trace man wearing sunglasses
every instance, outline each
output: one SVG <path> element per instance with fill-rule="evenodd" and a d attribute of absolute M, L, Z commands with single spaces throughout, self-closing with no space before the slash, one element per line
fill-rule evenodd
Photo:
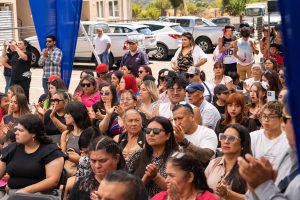
<path fill-rule="evenodd" d="M 189 104 L 181 105 L 183 104 L 177 104 L 173 109 L 174 131 L 176 142 L 184 149 L 186 149 L 194 153 L 200 160 L 204 164 L 208 162 L 214 154 L 216 150 L 218 142 L 216 134 L 213 130 L 208 128 L 204 126 L 199 125 L 195 122 L 193 110 Z"/>
<path fill-rule="evenodd" d="M 62 51 L 58 48 L 56 46 L 56 37 L 49 34 L 46 38 L 46 46 L 48 47 L 42 50 L 43 53 L 38 62 L 39 66 L 43 67 L 43 76 L 42 83 L 45 95 L 46 94 L 48 93 L 48 78 L 52 75 L 61 75 L 61 65 L 62 55 L 63 57 Z"/>
<path fill-rule="evenodd" d="M 207 101 L 205 100 L 204 95 L 204 88 L 203 84 L 197 83 L 190 83 L 186 88 L 187 96 L 190 103 L 195 106 L 199 108 L 202 119 L 202 125 L 203 125 L 214 130 L 218 121 L 221 117 L 221 116 L 217 108 Z"/>
<path fill-rule="evenodd" d="M 196 83 L 203 84 L 204 88 L 204 96 L 207 101 L 211 103 L 213 99 L 213 87 L 210 83 L 204 82 L 205 80 L 205 73 L 198 68 L 196 67 L 190 67 L 186 73 L 187 79 L 191 85 L 191 83 Z"/>
<path fill-rule="evenodd" d="M 295 134 L 293 130 L 292 118 L 289 113 L 287 101 L 287 95 L 286 95 L 283 102 L 284 103 L 283 116 L 283 121 L 285 125 L 285 130 L 287 138 L 289 143 L 289 147 L 283 154 L 276 166 L 272 166 L 270 162 L 264 158 L 256 159 L 250 155 L 246 155 L 246 158 L 239 157 L 238 160 L 239 167 L 239 171 L 242 177 L 247 183 L 251 188 L 246 194 L 246 200 L 263 200 L 267 199 L 286 200 L 293 200 L 299 199 L 300 193 L 300 183 L 299 166 L 296 158 L 297 156 Z M 273 169 L 276 168 L 277 172 Z"/>

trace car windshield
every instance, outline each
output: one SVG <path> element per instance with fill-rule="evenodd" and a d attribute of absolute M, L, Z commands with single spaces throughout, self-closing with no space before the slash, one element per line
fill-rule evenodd
<path fill-rule="evenodd" d="M 144 28 L 138 28 L 137 30 L 138 32 L 143 34 L 146 35 L 152 35 L 152 34 L 151 30 L 147 27 L 142 27 Z"/>
<path fill-rule="evenodd" d="M 104 33 L 110 33 L 110 30 L 108 25 L 106 24 L 95 24 L 94 33 L 95 34 L 97 34 L 97 30 L 98 28 L 102 28 Z"/>
<path fill-rule="evenodd" d="M 202 22 L 203 20 L 204 25 L 211 26 L 218 26 L 216 24 L 204 18 L 202 18 Z"/>
<path fill-rule="evenodd" d="M 245 15 L 248 16 L 260 16 L 264 15 L 264 12 L 262 8 L 246 8 L 245 11 Z"/>
<path fill-rule="evenodd" d="M 170 26 L 172 29 L 180 33 L 186 32 L 185 29 L 184 29 L 179 25 L 173 25 L 175 26 Z"/>

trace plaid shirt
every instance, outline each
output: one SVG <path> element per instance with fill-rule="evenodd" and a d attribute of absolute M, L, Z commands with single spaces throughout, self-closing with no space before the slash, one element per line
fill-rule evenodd
<path fill-rule="evenodd" d="M 42 55 L 40 58 L 38 62 L 39 65 L 43 67 L 43 78 L 47 78 L 51 76 L 52 75 L 61 75 L 61 66 L 62 56 L 62 51 L 58 48 L 55 47 L 53 50 L 48 52 L 48 57 L 45 59 Z"/>

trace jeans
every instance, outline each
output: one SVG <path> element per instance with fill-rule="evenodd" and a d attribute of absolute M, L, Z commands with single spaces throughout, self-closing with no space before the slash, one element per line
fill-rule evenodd
<path fill-rule="evenodd" d="M 99 59 L 100 59 L 101 63 L 103 63 L 109 66 L 109 55 L 108 51 L 107 51 L 103 52 L 103 53 L 98 55 Z"/>
<path fill-rule="evenodd" d="M 42 78 L 42 85 L 44 90 L 44 94 L 48 94 L 48 78 Z"/>
<path fill-rule="evenodd" d="M 8 88 L 9 90 L 11 80 L 11 76 L 5 76 L 4 75 L 6 84 L 5 89 L 5 94 L 7 94 Z"/>

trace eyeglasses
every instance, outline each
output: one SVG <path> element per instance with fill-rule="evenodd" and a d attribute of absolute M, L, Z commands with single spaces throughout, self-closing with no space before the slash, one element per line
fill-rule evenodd
<path fill-rule="evenodd" d="M 283 118 L 283 122 L 286 124 L 288 120 L 291 120 L 292 118 L 292 116 L 288 115 L 284 115 L 282 116 Z"/>
<path fill-rule="evenodd" d="M 138 71 L 139 74 L 141 74 L 145 71 Z"/>
<path fill-rule="evenodd" d="M 50 101 L 49 99 L 50 103 L 59 103 L 64 100 L 58 99 L 50 99 Z"/>
<path fill-rule="evenodd" d="M 272 120 L 273 120 L 280 117 L 281 116 L 275 115 L 270 115 L 262 114 L 261 117 L 261 119 L 265 120 L 269 120 L 267 121 Z"/>
<path fill-rule="evenodd" d="M 109 95 L 110 93 L 110 91 L 106 90 L 107 91 L 101 90 L 100 93 L 102 95 Z"/>
<path fill-rule="evenodd" d="M 125 99 L 120 99 L 120 102 L 123 102 L 128 101 L 126 102 L 133 100 L 133 98 L 123 98 Z"/>
<path fill-rule="evenodd" d="M 47 40 L 44 42 L 49 43 L 53 42 L 51 41 L 53 40 Z"/>
<path fill-rule="evenodd" d="M 223 133 L 220 133 L 219 136 L 219 141 L 224 141 L 228 140 L 230 143 L 234 143 L 236 140 L 240 140 L 241 139 L 235 136 L 231 135 L 228 136 Z"/>
<path fill-rule="evenodd" d="M 90 87 L 91 85 L 91 83 L 83 83 L 82 82 L 81 87 L 85 88 L 83 87 L 87 86 L 85 87 Z"/>
<path fill-rule="evenodd" d="M 158 128 L 157 128 L 146 128 L 144 129 L 146 134 L 150 134 L 152 132 L 156 135 L 157 135 L 161 132 L 166 130 Z"/>

